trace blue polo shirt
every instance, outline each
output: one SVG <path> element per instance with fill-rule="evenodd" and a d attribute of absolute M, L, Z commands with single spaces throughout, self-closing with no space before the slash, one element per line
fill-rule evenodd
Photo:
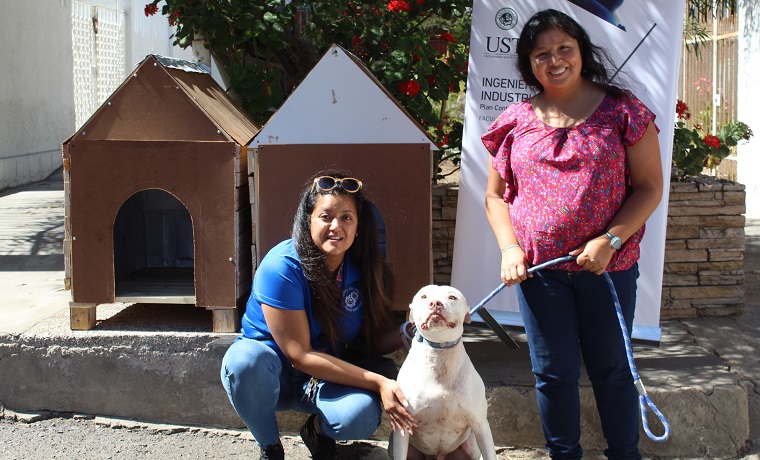
<path fill-rule="evenodd" d="M 275 308 L 290 310 L 305 310 L 309 322 L 311 345 L 315 350 L 331 351 L 328 343 L 320 343 L 319 337 L 322 328 L 313 315 L 310 289 L 303 272 L 301 262 L 291 238 L 280 243 L 268 252 L 255 272 L 252 289 L 242 321 L 242 332 L 245 337 L 260 340 L 282 355 L 281 351 L 274 341 L 264 318 L 261 305 L 265 304 Z M 362 321 L 362 305 L 360 291 L 360 272 L 357 264 L 347 251 L 342 270 L 343 308 L 345 312 L 344 320 L 339 322 L 339 341 L 343 343 L 351 342 L 360 332 Z"/>

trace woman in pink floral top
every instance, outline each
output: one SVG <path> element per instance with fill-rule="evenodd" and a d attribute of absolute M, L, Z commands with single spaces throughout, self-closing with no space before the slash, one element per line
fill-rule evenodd
<path fill-rule="evenodd" d="M 569 16 L 554 10 L 544 10 L 531 17 L 520 35 L 517 49 L 519 70 L 526 83 L 538 91 L 531 99 L 508 107 L 481 138 L 492 157 L 486 194 L 486 213 L 502 252 L 501 279 L 509 286 L 515 285 L 530 348 L 532 365 L 536 380 L 537 399 L 548 450 L 552 458 L 581 458 L 579 384 L 581 356 L 592 384 L 608 448 L 604 454 L 614 459 L 639 459 L 638 397 L 629 368 L 612 297 L 601 274 L 607 271 L 613 280 L 630 333 L 634 315 L 640 241 L 644 234 L 644 223 L 660 202 L 663 185 L 659 147 L 653 113 L 631 93 L 608 84 L 607 54 L 592 43 L 583 28 Z M 568 254 L 577 256 L 577 260 L 528 276 L 527 267 Z"/>

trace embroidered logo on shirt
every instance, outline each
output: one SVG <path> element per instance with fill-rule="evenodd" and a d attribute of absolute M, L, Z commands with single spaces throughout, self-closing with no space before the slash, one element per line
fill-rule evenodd
<path fill-rule="evenodd" d="M 357 310 L 361 306 L 360 297 L 360 290 L 354 287 L 350 287 L 343 291 L 344 298 L 344 302 L 345 310 L 349 312 L 353 312 Z"/>

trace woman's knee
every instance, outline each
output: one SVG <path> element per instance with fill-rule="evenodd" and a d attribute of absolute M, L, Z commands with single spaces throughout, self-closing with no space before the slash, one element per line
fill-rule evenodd
<path fill-rule="evenodd" d="M 227 392 L 234 391 L 234 387 L 242 384 L 247 385 L 255 385 L 262 380 L 275 382 L 279 381 L 279 375 L 282 365 L 275 351 L 264 344 L 251 339 L 239 339 L 233 343 L 224 355 L 221 368 L 221 378 Z"/>
<path fill-rule="evenodd" d="M 531 350 L 531 358 L 532 370 L 537 380 L 537 383 L 545 383 L 551 385 L 577 385 L 580 375 L 581 362 L 580 359 L 580 350 L 567 346 L 565 350 L 549 349 L 544 348 L 543 352 L 536 350 Z"/>
<path fill-rule="evenodd" d="M 366 392 L 365 390 L 353 389 L 355 391 L 338 400 L 338 404 L 318 404 L 323 416 L 321 422 L 320 430 L 324 430 L 325 434 L 336 440 L 346 440 L 365 439 L 371 436 L 377 429 L 381 421 L 382 412 L 380 400 L 374 393 Z"/>

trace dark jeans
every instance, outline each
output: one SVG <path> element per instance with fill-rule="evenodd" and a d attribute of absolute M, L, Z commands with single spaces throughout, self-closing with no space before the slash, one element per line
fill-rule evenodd
<path fill-rule="evenodd" d="M 593 389 L 604 435 L 609 445 L 604 454 L 611 459 L 641 459 L 638 449 L 639 435 L 639 414 L 638 397 L 628 365 L 624 341 L 617 317 L 612 295 L 604 277 L 588 272 L 573 272 L 557 270 L 542 270 L 520 284 L 517 291 L 520 308 L 527 334 L 533 371 L 536 379 L 536 395 L 547 448 L 553 459 L 581 459 L 583 450 L 580 445 L 580 402 L 578 388 L 582 358 Z M 615 287 L 630 334 L 633 322 L 636 298 L 636 282 L 639 267 L 635 264 L 630 270 L 609 273 Z"/>

